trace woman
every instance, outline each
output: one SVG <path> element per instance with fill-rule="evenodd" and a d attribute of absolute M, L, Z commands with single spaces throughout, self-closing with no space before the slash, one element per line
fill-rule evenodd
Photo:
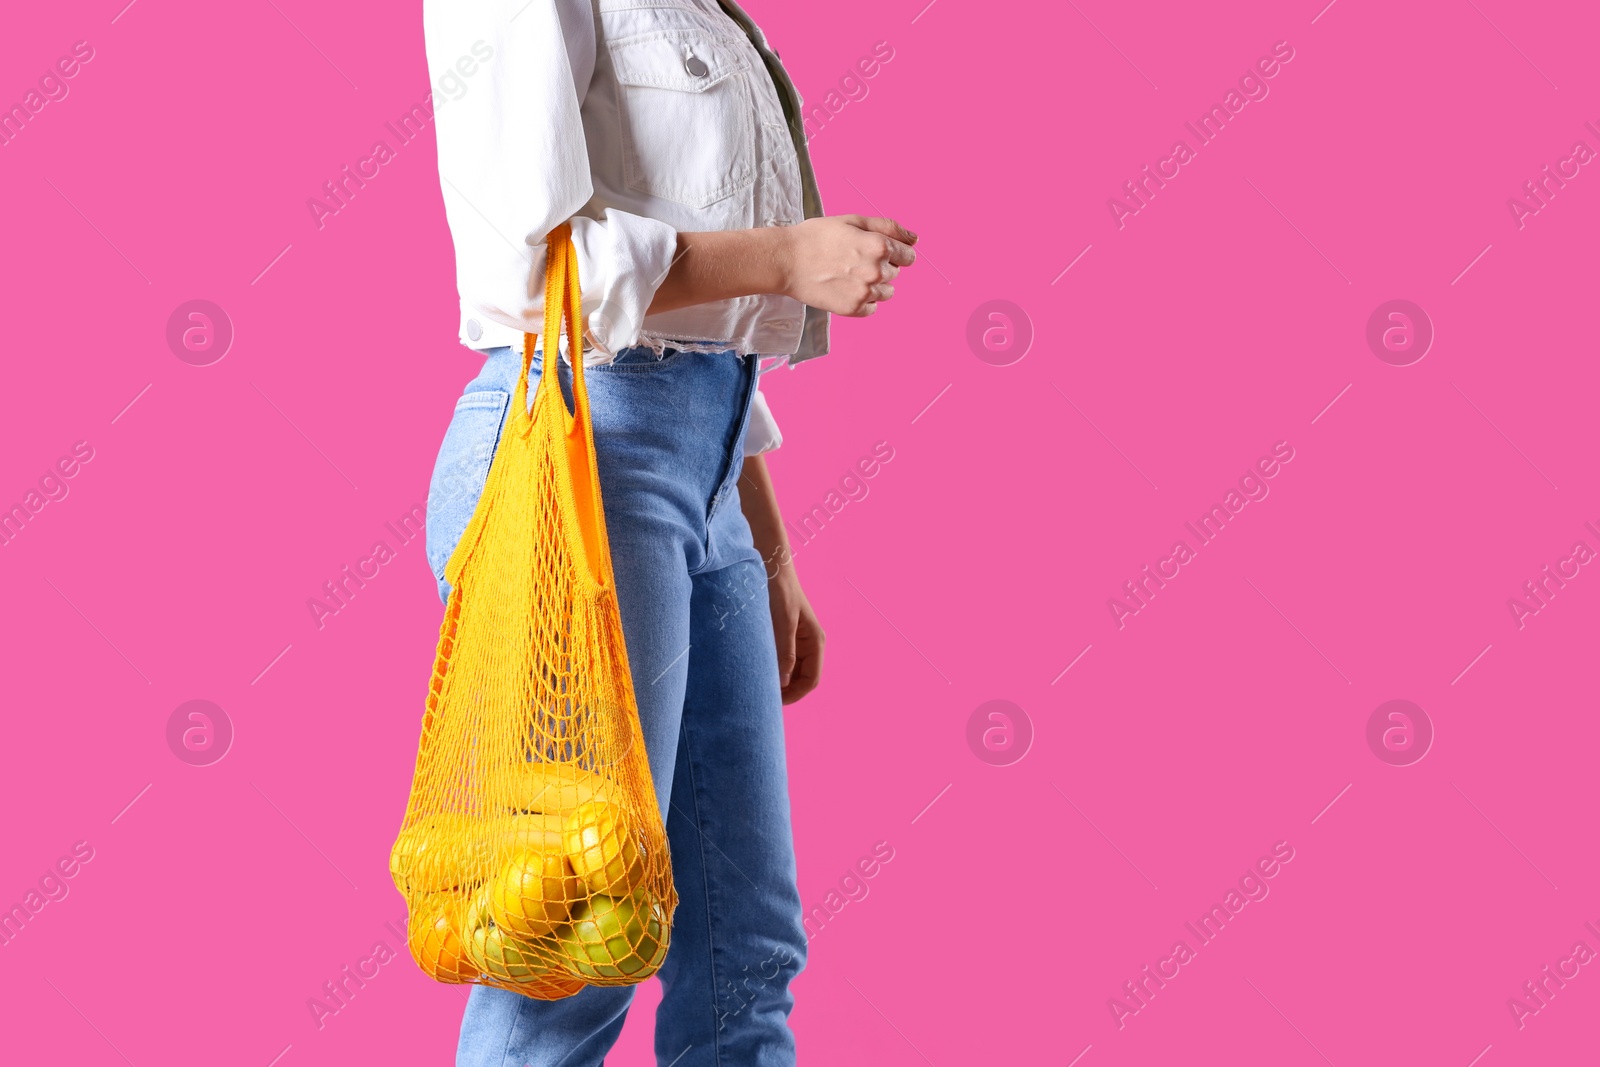
<path fill-rule="evenodd" d="M 915 236 L 888 219 L 823 216 L 805 145 L 798 95 L 758 27 L 728 0 L 424 0 L 426 47 L 433 82 L 465 88 L 436 112 L 441 186 L 456 253 L 463 342 L 487 357 L 458 403 L 430 485 L 427 552 L 445 597 L 444 567 L 480 495 L 520 366 L 522 333 L 542 330 L 545 235 L 570 219 L 582 287 L 586 371 L 616 584 L 649 761 L 669 839 L 678 898 L 655 1035 L 658 1061 L 680 1067 L 793 1064 L 789 986 L 805 955 L 788 807 L 781 708 L 816 688 L 823 663 L 823 633 L 797 579 L 763 454 L 782 440 L 757 384 L 761 357 L 815 358 L 828 350 L 828 314 L 869 315 L 894 294 L 893 277 L 914 259 Z M 467 1003 L 457 1060 L 460 1065 L 599 1066 L 621 1029 L 632 989 L 595 987 L 554 1003 L 478 985 Z M 544 351 L 533 372 L 553 363 Z"/>

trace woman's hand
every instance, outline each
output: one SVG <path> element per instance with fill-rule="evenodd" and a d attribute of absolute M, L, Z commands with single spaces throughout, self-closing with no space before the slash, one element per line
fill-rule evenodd
<path fill-rule="evenodd" d="M 781 292 L 807 305 L 840 315 L 862 317 L 874 314 L 878 304 L 893 297 L 895 289 L 892 282 L 903 267 L 915 262 L 917 236 L 890 219 L 845 215 L 810 219 L 779 231 L 785 240 L 781 268 L 784 279 Z"/>
<path fill-rule="evenodd" d="M 814 690 L 820 682 L 825 638 L 815 614 L 801 586 L 785 546 L 779 559 L 768 563 L 768 583 L 769 601 L 774 630 L 783 704 L 795 703 Z"/>
<path fill-rule="evenodd" d="M 894 296 L 893 280 L 902 268 L 914 262 L 917 236 L 890 219 L 845 215 L 809 219 L 795 225 L 677 234 L 677 252 L 666 276 L 659 280 L 647 312 L 655 314 L 701 304 L 760 294 L 785 294 L 807 305 L 841 315 L 861 317 L 874 314 L 878 304 Z"/>
<path fill-rule="evenodd" d="M 798 579 L 770 475 L 762 455 L 746 457 L 739 484 L 741 509 L 751 528 L 752 542 L 764 560 L 770 612 L 773 626 L 782 701 L 786 705 L 798 701 L 816 688 L 820 681 L 825 636 Z"/>

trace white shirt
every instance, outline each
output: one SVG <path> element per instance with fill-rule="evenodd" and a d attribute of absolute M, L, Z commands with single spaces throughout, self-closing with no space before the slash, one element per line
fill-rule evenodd
<path fill-rule="evenodd" d="M 674 260 L 677 233 L 792 224 L 823 213 L 804 140 L 799 96 L 759 29 L 729 0 L 424 0 L 424 30 L 430 77 L 437 84 L 465 58 L 493 55 L 435 117 L 442 193 L 456 252 L 462 343 L 475 349 L 522 345 L 522 334 L 543 329 L 545 236 L 568 219 L 578 256 L 587 366 L 603 363 L 628 346 L 728 349 L 802 362 L 828 350 L 828 315 L 783 295 L 757 295 L 646 315 L 646 310 Z M 751 455 L 777 446 L 782 438 L 758 389 L 744 449 Z"/>

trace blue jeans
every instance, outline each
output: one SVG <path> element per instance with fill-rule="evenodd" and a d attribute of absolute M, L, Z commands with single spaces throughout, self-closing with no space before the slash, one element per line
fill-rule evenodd
<path fill-rule="evenodd" d="M 586 370 L 606 520 L 626 641 L 650 765 L 668 834 L 679 905 L 674 915 L 671 947 L 659 974 L 664 994 L 656 1019 L 655 1052 L 661 1067 L 786 1067 L 795 1063 L 789 983 L 803 966 L 806 940 L 796 880 L 785 767 L 782 708 L 764 568 L 738 501 L 744 434 L 756 380 L 755 356 L 626 349 L 612 365 Z M 564 1000 L 545 1003 L 493 987 L 473 987 L 461 1027 L 458 1067 L 598 1067 L 621 1031 L 633 989 L 592 987 Z M 445 597 L 444 569 L 482 490 L 520 367 L 521 352 L 497 347 L 460 399 L 440 452 L 428 501 L 427 554 Z M 560 364 L 561 382 L 570 401 L 570 366 Z M 537 357 L 529 378 L 543 372 Z"/>

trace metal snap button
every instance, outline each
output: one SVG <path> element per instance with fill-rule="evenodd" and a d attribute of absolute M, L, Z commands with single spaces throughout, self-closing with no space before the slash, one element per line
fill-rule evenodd
<path fill-rule="evenodd" d="M 705 63 L 691 52 L 686 50 L 685 69 L 692 77 L 701 78 L 708 76 L 709 69 Z"/>

